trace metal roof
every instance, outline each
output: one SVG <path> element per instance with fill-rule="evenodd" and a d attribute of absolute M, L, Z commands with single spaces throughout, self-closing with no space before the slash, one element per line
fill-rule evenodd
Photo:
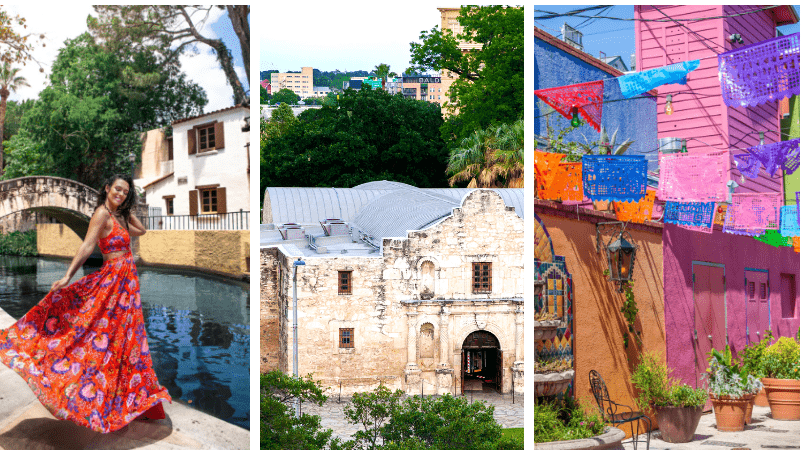
<path fill-rule="evenodd" d="M 408 231 L 423 229 L 450 215 L 453 209 L 461 206 L 462 199 L 474 189 L 458 188 L 446 188 L 424 189 L 402 183 L 383 180 L 365 183 L 352 188 L 321 188 L 271 187 L 266 189 L 265 195 L 272 213 L 273 222 L 277 224 L 287 223 L 314 224 L 328 218 L 339 218 L 351 224 L 372 238 L 375 245 L 380 245 L 382 238 L 405 237 Z M 506 205 L 514 208 L 519 217 L 524 218 L 524 189 L 491 189 L 503 199 Z"/>

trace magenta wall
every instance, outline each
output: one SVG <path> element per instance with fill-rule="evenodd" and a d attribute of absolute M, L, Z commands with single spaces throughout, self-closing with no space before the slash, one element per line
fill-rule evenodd
<path fill-rule="evenodd" d="M 799 326 L 799 253 L 794 252 L 792 247 L 773 247 L 748 237 L 722 233 L 717 226 L 712 234 L 689 231 L 672 224 L 665 224 L 663 235 L 663 276 L 667 355 L 667 364 L 673 371 L 674 376 L 693 386 L 696 379 L 695 351 L 693 346 L 694 308 L 692 284 L 692 261 L 701 261 L 725 265 L 726 287 L 726 300 L 729 344 L 735 353 L 745 347 L 747 340 L 744 280 L 746 268 L 769 269 L 769 274 L 772 330 L 775 336 L 795 336 Z M 795 318 L 783 320 L 781 273 L 794 275 L 796 282 Z"/>

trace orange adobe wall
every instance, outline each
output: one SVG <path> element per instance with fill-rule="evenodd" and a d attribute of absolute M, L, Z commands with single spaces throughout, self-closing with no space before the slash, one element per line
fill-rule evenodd
<path fill-rule="evenodd" d="M 566 206 L 535 200 L 535 213 L 545 225 L 551 239 L 555 256 L 565 256 L 567 269 L 573 280 L 573 346 L 575 377 L 573 394 L 586 405 L 595 403 L 588 379 L 590 369 L 596 369 L 605 380 L 612 400 L 632 407 L 637 410 L 630 378 L 632 364 L 636 364 L 641 349 L 630 335 L 626 349 L 623 336 L 627 331 L 626 321 L 620 310 L 625 296 L 617 292 L 615 284 L 608 282 L 603 272 L 607 267 L 604 254 L 596 252 L 596 222 L 616 221 L 614 215 L 597 211 L 580 209 L 575 213 Z M 643 225 L 629 224 L 627 228 L 638 248 L 633 275 L 635 297 L 639 311 L 635 328 L 640 331 L 644 350 L 658 352 L 666 362 L 666 353 L 662 269 L 662 226 L 648 222 Z M 623 426 L 625 433 L 630 434 L 629 426 Z"/>

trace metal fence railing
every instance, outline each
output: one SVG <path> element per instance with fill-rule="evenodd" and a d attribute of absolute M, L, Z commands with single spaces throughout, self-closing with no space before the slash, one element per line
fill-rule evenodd
<path fill-rule="evenodd" d="M 152 215 L 145 217 L 139 217 L 139 219 L 148 230 L 249 230 L 249 211 L 241 211 L 218 214 L 184 215 Z"/>

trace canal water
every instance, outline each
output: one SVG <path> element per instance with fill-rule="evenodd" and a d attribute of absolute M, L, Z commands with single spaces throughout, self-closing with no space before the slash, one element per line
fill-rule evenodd
<path fill-rule="evenodd" d="M 162 385 L 167 388 L 174 402 L 180 402 L 243 428 L 249 429 L 249 284 L 192 272 L 148 267 L 137 267 L 141 288 L 142 306 L 155 372 Z M 64 276 L 69 264 L 68 260 L 39 257 L 17 257 L 0 255 L 0 307 L 17 320 L 46 295 L 52 283 Z M 83 266 L 71 281 L 75 281 L 99 268 L 101 264 L 99 260 Z"/>

